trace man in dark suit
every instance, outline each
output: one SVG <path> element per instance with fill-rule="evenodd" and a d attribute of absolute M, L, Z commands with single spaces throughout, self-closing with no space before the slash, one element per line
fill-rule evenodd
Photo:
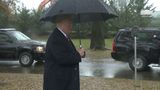
<path fill-rule="evenodd" d="M 80 90 L 80 86 L 79 71 L 79 62 L 81 62 L 81 57 L 84 56 L 84 48 L 80 49 L 77 51 L 69 37 L 70 32 L 71 34 L 72 28 L 72 21 L 71 17 L 67 16 L 63 16 L 65 17 L 57 17 L 55 21 L 57 26 L 57 27 L 50 36 L 47 42 L 46 51 L 45 69 L 44 76 L 44 83 L 43 90 Z"/>

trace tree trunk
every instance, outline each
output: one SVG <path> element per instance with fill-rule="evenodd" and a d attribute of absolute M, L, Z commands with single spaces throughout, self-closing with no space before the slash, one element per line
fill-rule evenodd
<path fill-rule="evenodd" d="M 91 39 L 90 49 L 96 49 L 94 50 L 98 49 L 101 50 L 105 49 L 105 42 L 102 28 L 103 24 L 102 22 L 95 22 L 92 24 L 92 28 Z"/>

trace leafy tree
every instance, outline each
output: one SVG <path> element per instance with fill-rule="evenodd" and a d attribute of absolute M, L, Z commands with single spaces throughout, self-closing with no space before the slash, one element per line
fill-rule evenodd
<path fill-rule="evenodd" d="M 91 40 L 90 49 L 98 49 L 103 50 L 105 47 L 105 42 L 103 33 L 103 29 L 102 31 L 104 24 L 103 26 L 103 22 L 93 22 L 92 27 Z"/>
<path fill-rule="evenodd" d="M 144 17 L 141 15 L 141 11 L 144 10 L 149 10 L 154 11 L 154 9 L 153 5 L 148 5 L 148 1 L 150 0 L 109 0 L 105 3 L 108 4 L 117 12 L 118 18 L 113 19 L 109 20 L 106 21 L 105 24 L 99 24 L 99 22 L 94 23 L 93 25 L 91 43 L 90 48 L 93 49 L 100 49 L 104 48 L 105 45 L 104 40 L 103 34 L 104 32 L 108 35 L 113 33 L 114 34 L 119 28 L 123 28 L 137 26 L 144 27 L 149 25 L 151 21 L 151 18 L 149 17 Z M 97 30 L 97 31 L 95 30 L 96 28 Z"/>
<path fill-rule="evenodd" d="M 154 9 L 153 5 L 148 5 L 148 1 L 150 0 L 128 0 L 128 4 L 127 1 L 125 4 L 127 5 L 120 6 L 119 5 L 120 9 L 119 8 L 114 6 L 116 2 L 113 2 L 113 0 L 110 0 L 110 4 L 114 7 L 115 7 L 118 14 L 119 18 L 118 18 L 112 21 L 116 23 L 113 24 L 115 24 L 120 28 L 131 27 L 136 25 L 137 26 L 143 27 L 148 26 L 148 25 L 151 21 L 151 18 L 149 17 L 144 17 L 141 15 L 141 11 L 143 10 L 147 10 L 154 11 Z"/>
<path fill-rule="evenodd" d="M 45 23 L 40 21 L 41 14 L 43 13 L 39 12 L 35 11 L 37 10 L 31 10 L 27 9 L 24 7 L 20 9 L 18 9 L 18 13 L 16 13 L 16 21 L 15 25 L 17 28 L 17 29 L 30 36 L 31 37 L 35 37 L 39 35 L 48 34 L 50 30 L 52 30 L 54 26 L 53 24 L 49 23 Z"/>
<path fill-rule="evenodd" d="M 4 1 L 0 1 L 0 22 L 1 20 L 0 24 L 0 28 L 6 27 L 8 24 L 8 19 L 10 12 L 10 10 Z"/>
<path fill-rule="evenodd" d="M 31 19 L 32 17 L 31 21 L 32 25 L 31 27 L 35 34 L 36 33 L 39 35 L 44 34 L 49 31 L 53 29 L 54 28 L 54 24 L 47 22 L 43 23 L 45 22 L 40 21 L 40 18 L 42 14 L 41 12 L 37 12 L 36 10 L 33 10 L 31 14 Z"/>
<path fill-rule="evenodd" d="M 15 0 L 0 0 L 0 22 L 1 20 L 0 24 L 0 28 L 3 28 L 11 26 L 13 19 L 16 8 L 16 5 L 15 4 L 19 1 Z"/>
<path fill-rule="evenodd" d="M 24 33 L 28 33 L 28 32 L 30 29 L 31 24 L 32 26 L 31 19 L 32 21 L 31 17 L 30 10 L 29 10 L 24 7 L 22 9 L 18 9 L 18 13 L 16 13 L 16 25 L 17 29 L 23 32 Z"/>

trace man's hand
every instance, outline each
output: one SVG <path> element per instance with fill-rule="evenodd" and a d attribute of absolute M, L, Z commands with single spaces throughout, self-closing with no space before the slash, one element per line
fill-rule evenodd
<path fill-rule="evenodd" d="M 85 56 L 85 52 L 84 48 L 80 48 L 78 51 L 81 57 L 84 58 Z"/>

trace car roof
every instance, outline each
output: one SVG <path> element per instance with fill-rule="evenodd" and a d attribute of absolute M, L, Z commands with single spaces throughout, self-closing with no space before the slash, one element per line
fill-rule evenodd
<path fill-rule="evenodd" d="M 16 29 L 14 28 L 1 28 L 0 31 L 16 31 Z"/>
<path fill-rule="evenodd" d="M 160 33 L 160 29 L 156 28 L 148 27 L 146 28 L 137 28 L 140 29 L 136 31 L 159 31 Z M 127 28 L 125 29 L 119 29 L 119 31 L 125 31 L 123 32 L 128 31 L 132 31 L 134 29 L 132 28 Z"/>

